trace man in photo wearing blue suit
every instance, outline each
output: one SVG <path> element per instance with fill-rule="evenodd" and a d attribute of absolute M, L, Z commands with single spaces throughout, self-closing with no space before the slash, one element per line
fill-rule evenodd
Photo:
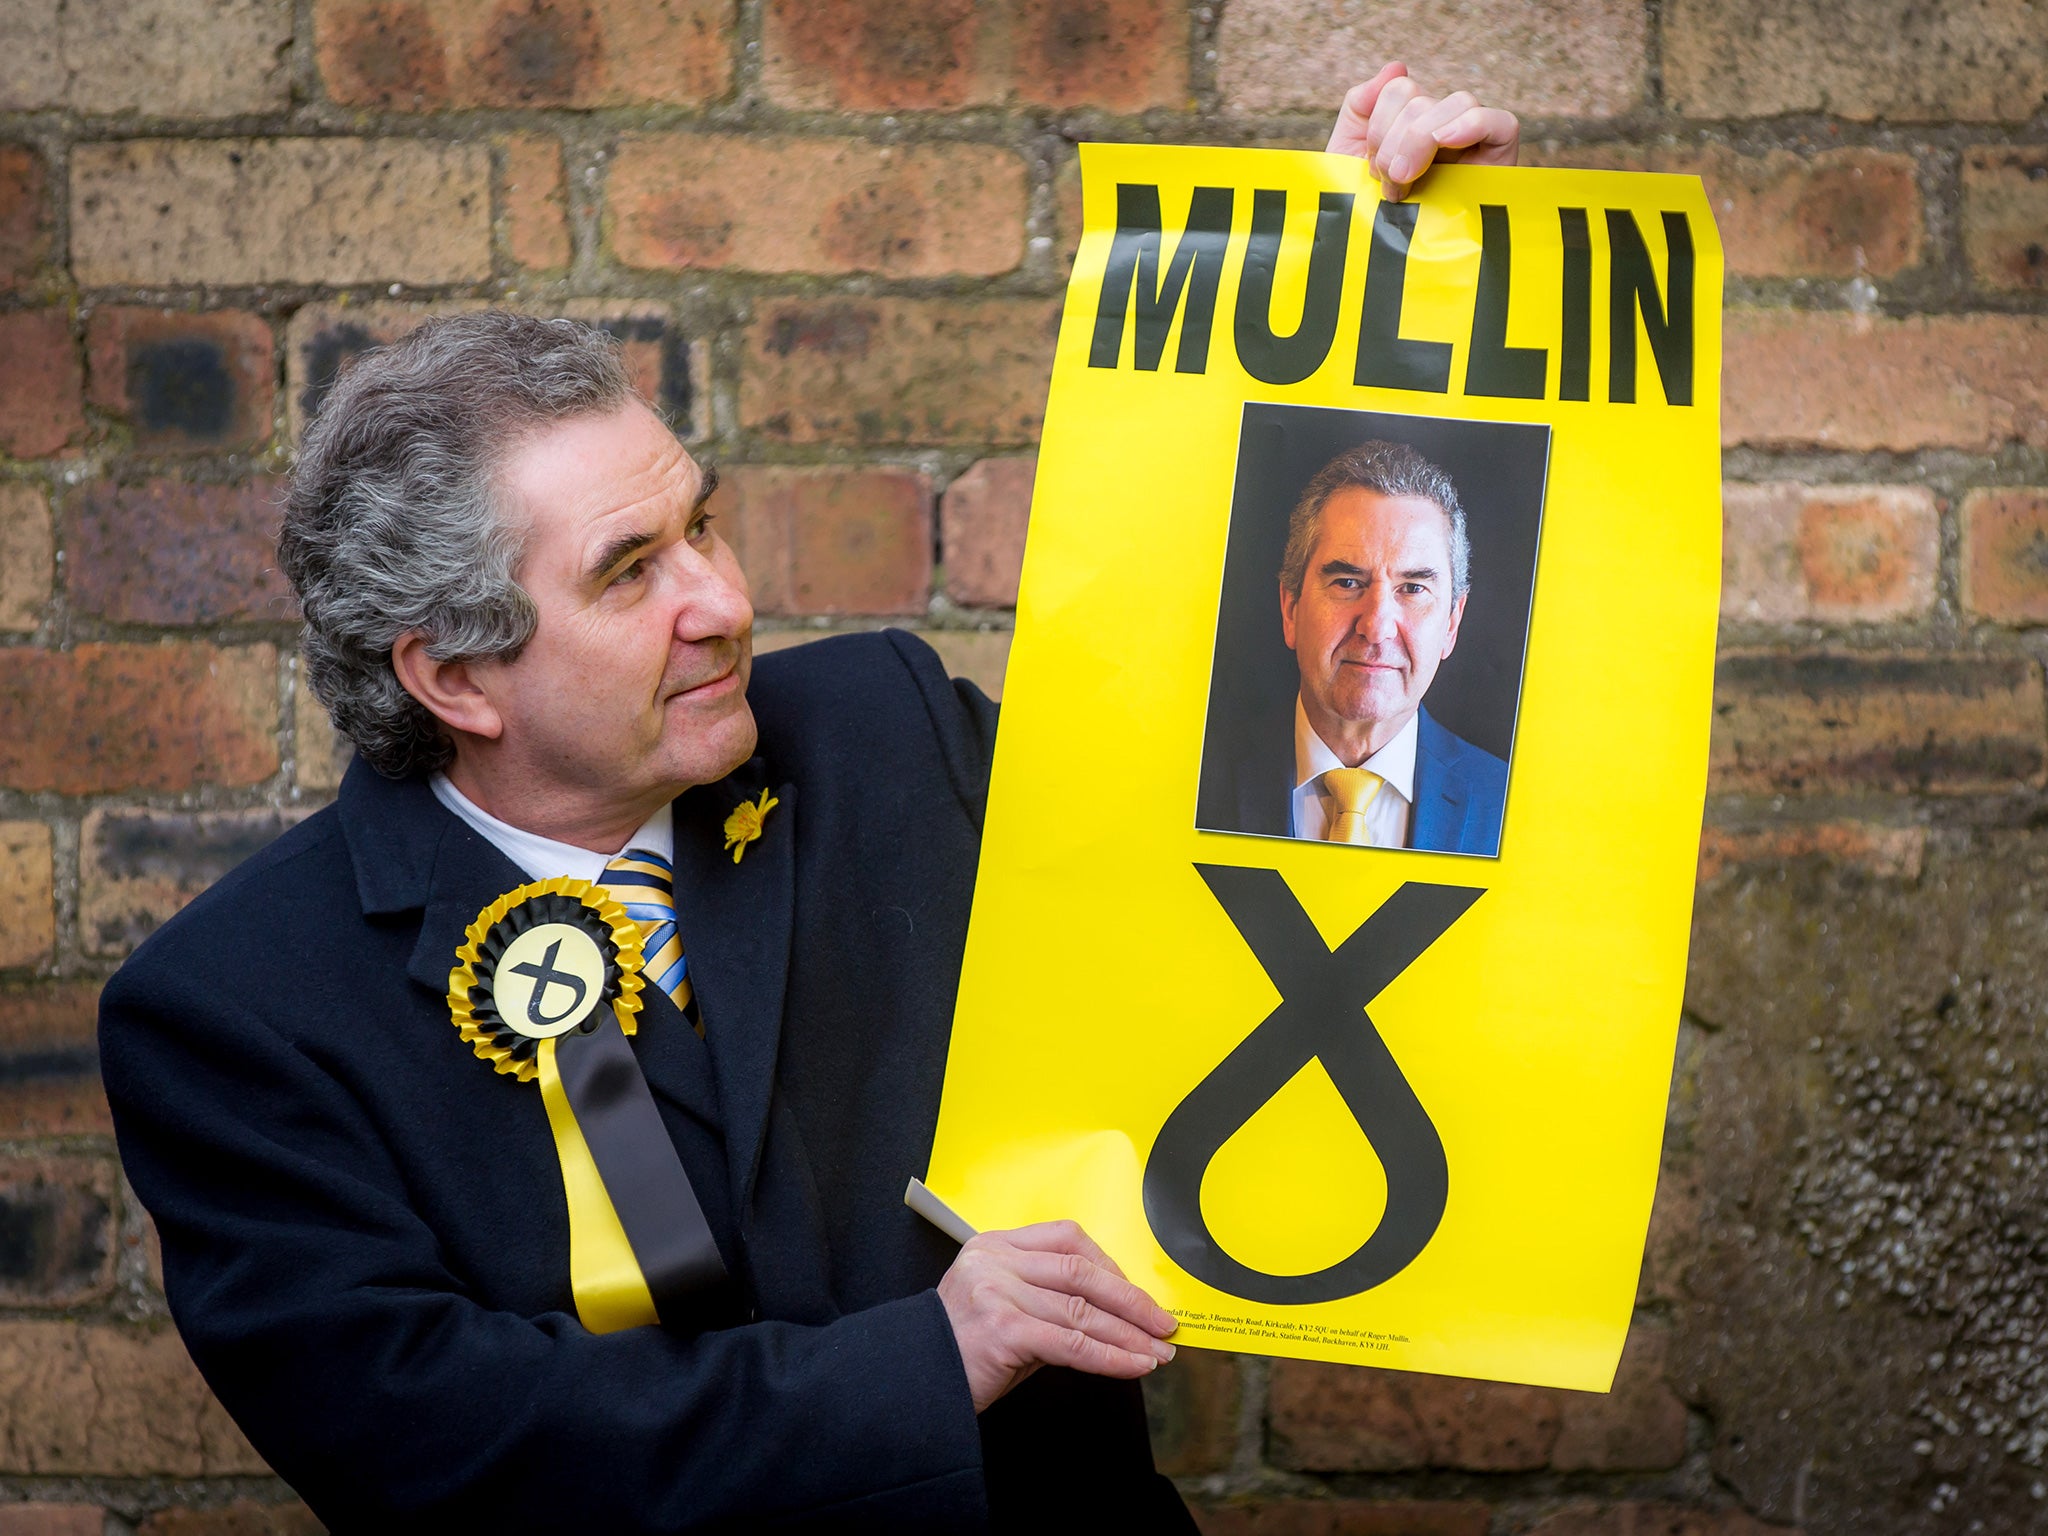
<path fill-rule="evenodd" d="M 1497 857 L 1507 781 L 1506 762 L 1444 728 L 1422 705 L 1441 664 L 1454 650 L 1470 591 L 1470 548 L 1464 510 L 1448 473 L 1408 445 L 1376 440 L 1345 451 L 1316 473 L 1293 510 L 1278 583 L 1283 635 L 1299 667 L 1290 758 L 1279 740 L 1251 740 L 1232 770 L 1237 831 Z"/>

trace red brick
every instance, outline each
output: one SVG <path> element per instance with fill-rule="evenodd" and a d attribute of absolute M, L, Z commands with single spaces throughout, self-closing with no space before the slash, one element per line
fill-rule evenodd
<path fill-rule="evenodd" d="M 1603 1505 L 1577 1501 L 1531 1528 L 1529 1536 L 1799 1536 L 1797 1529 L 1766 1523 L 1736 1508 L 1705 1509 L 1633 1501 Z"/>
<path fill-rule="evenodd" d="M 324 1528 L 306 1505 L 295 1501 L 271 1504 L 241 1498 L 230 1504 L 207 1508 L 172 1508 L 161 1510 L 144 1519 L 138 1528 L 139 1536 L 323 1536 Z"/>
<path fill-rule="evenodd" d="M 1882 878 L 1914 880 L 1919 877 L 1925 853 L 1925 827 L 1892 827 L 1850 822 L 1782 824 L 1753 829 L 1703 828 L 1697 879 L 1704 884 L 1728 871 L 1754 867 L 1774 867 L 1799 858 L 1818 857 Z"/>
<path fill-rule="evenodd" d="M 712 505 L 723 520 L 719 530 L 732 545 L 753 587 L 756 609 L 762 613 L 891 614 L 922 612 L 927 604 L 931 575 L 931 494 L 928 480 L 916 472 L 881 468 L 841 470 L 739 465 L 726 472 Z"/>
<path fill-rule="evenodd" d="M 264 478 L 238 485 L 218 486 L 154 479 L 133 487 L 96 483 L 74 500 L 69 513 L 69 592 L 77 610 L 121 623 L 160 625 L 295 621 L 299 613 L 289 585 L 277 567 L 275 543 L 281 517 L 283 482 Z"/>
<path fill-rule="evenodd" d="M 2039 366 L 2048 349 L 2048 317 L 2015 315 L 1930 316 L 1888 319 L 1836 313 L 1732 310 L 1726 316 L 1723 439 L 1726 444 L 1815 445 L 1853 451 L 1947 446 L 1991 450 L 2012 441 L 2034 446 L 2048 445 L 2048 371 Z"/>
<path fill-rule="evenodd" d="M 1978 284 L 1996 290 L 2048 292 L 2048 148 L 1978 147 L 1966 153 L 1963 171 L 1963 245 L 1972 275 Z"/>
<path fill-rule="evenodd" d="M 9 1237 L 0 1247 L 0 1305 L 23 1307 L 69 1307 L 101 1298 L 112 1290 L 118 1217 L 117 1178 L 112 1159 L 81 1157 L 0 1158 L 0 1227 Z"/>
<path fill-rule="evenodd" d="M 282 110 L 288 105 L 292 7 L 289 0 L 96 0 L 88 5 L 12 0 L 0 9 L 0 110 L 59 109 L 85 114 L 141 113 L 154 116 L 200 118 Z"/>
<path fill-rule="evenodd" d="M 1686 1455 L 1687 1411 L 1664 1378 L 1669 1336 L 1660 1325 L 1636 1325 L 1630 1330 L 1612 1387 L 1608 1393 L 1560 1392 L 1564 1418 L 1549 1461 L 1556 1471 L 1630 1471 L 1661 1470 L 1677 1466 Z"/>
<path fill-rule="evenodd" d="M 1646 1241 L 1643 1266 L 1639 1280 L 1638 1305 L 1679 1301 L 1685 1278 L 1699 1245 L 1702 1198 L 1698 1165 L 1689 1159 L 1665 1164 L 1661 1170 Z"/>
<path fill-rule="evenodd" d="M 1547 1388 L 1281 1359 L 1272 1366 L 1269 1391 L 1272 1460 L 1292 1470 L 1379 1472 L 1439 1467 L 1478 1471 L 1524 1471 L 1544 1467 L 1561 1426 L 1561 1394 Z"/>
<path fill-rule="evenodd" d="M 30 1476 L 169 1477 L 260 1475 L 268 1470 L 208 1391 L 175 1332 L 167 1325 L 148 1327 L 54 1321 L 0 1321 L 0 1378 L 11 1386 L 0 1398 L 0 1474 Z"/>
<path fill-rule="evenodd" d="M 1023 256 L 1027 188 L 1023 161 L 1010 150 L 973 144 L 877 145 L 857 140 L 711 134 L 650 134 L 623 139 L 612 167 L 608 186 L 610 243 L 626 266 L 651 269 L 732 268 L 761 272 L 872 273 L 897 277 L 998 274 L 1012 269 Z"/>
<path fill-rule="evenodd" d="M 1187 37 L 1185 12 L 1166 0 L 1123 0 L 1112 6 L 1079 0 L 1010 0 L 986 5 L 970 0 L 769 0 L 763 12 L 763 83 L 771 100 L 786 106 L 864 111 L 945 110 L 1010 101 L 1053 107 L 1091 106 L 1126 112 L 1187 105 Z"/>
<path fill-rule="evenodd" d="M 1272 1500 L 1192 1507 L 1202 1536 L 1485 1536 L 1493 1513 L 1487 1504 L 1468 1500 L 1440 1502 L 1367 1500 L 1351 1498 L 1281 1498 Z"/>
<path fill-rule="evenodd" d="M 110 1133 L 111 1123 L 97 1068 L 96 1021 L 98 982 L 35 982 L 0 987 L 0 1137 Z"/>
<path fill-rule="evenodd" d="M 1231 1463 L 1237 1442 L 1240 1395 L 1236 1355 L 1202 1349 L 1187 1349 L 1145 1379 L 1143 1386 L 1155 1466 L 1165 1477 L 1191 1477 L 1224 1471 Z"/>
<path fill-rule="evenodd" d="M 641 104 L 699 105 L 725 94 L 731 79 L 735 0 L 590 0 L 576 7 L 527 0 L 316 0 L 313 42 L 329 97 L 346 105 L 429 110 L 453 107 L 563 107 L 583 109 Z"/>
<path fill-rule="evenodd" d="M 1939 513 L 1933 493 L 1923 488 L 1899 486 L 1821 486 L 1778 482 L 1725 485 L 1722 614 L 1731 619 L 1773 622 L 1818 620 L 1871 621 L 1923 616 L 1934 604 L 1939 554 Z"/>
<path fill-rule="evenodd" d="M 499 140 L 499 178 L 508 252 L 516 264 L 531 270 L 559 270 L 568 267 L 572 256 L 562 152 L 558 141 L 544 134 L 520 133 Z"/>
<path fill-rule="evenodd" d="M 0 291 L 5 291 L 34 276 L 50 258 L 54 226 L 46 166 L 41 156 L 30 146 L 0 142 Z"/>
<path fill-rule="evenodd" d="M 953 300 L 949 299 L 837 298 L 781 300 L 762 304 L 748 333 L 739 402 L 742 426 L 788 442 L 1031 444 L 1040 430 L 1058 320 L 1057 307 L 1038 299 Z"/>
<path fill-rule="evenodd" d="M 130 421 L 136 448 L 148 451 L 218 451 L 259 447 L 270 438 L 275 395 L 273 338 L 268 322 L 258 315 L 235 311 L 191 312 L 114 305 L 94 312 L 87 328 L 90 402 Z"/>
<path fill-rule="evenodd" d="M 281 282 L 339 285 L 396 281 L 425 285 L 475 282 L 491 275 L 490 157 L 487 145 L 397 138 L 135 140 L 77 145 L 71 156 L 71 251 L 73 272 L 82 286 L 231 286 Z"/>
<path fill-rule="evenodd" d="M 85 817 L 81 831 L 78 923 L 82 945 L 93 954 L 123 955 L 206 888 L 302 819 L 307 812 L 271 810 L 203 813 L 97 808 Z"/>
<path fill-rule="evenodd" d="M 1682 116 L 1716 118 L 1819 112 L 1856 120 L 1886 119 L 1908 121 L 2023 119 L 2038 111 L 2048 93 L 2048 32 L 2031 0 L 1939 0 L 1931 5 L 1902 0 L 1847 6 L 1828 0 L 1781 0 L 1763 12 L 1747 0 L 1672 0 L 1662 16 L 1663 81 L 1668 104 Z"/>
<path fill-rule="evenodd" d="M 941 525 L 946 591 L 954 601 L 966 605 L 1013 606 L 1016 600 L 1036 465 L 1035 456 L 979 460 L 949 486 L 942 501 Z"/>
<path fill-rule="evenodd" d="M 119 790 L 185 790 L 205 784 L 235 786 L 259 783 L 278 770 L 276 652 L 270 645 L 224 648 L 206 645 L 87 644 L 67 653 L 25 648 L 0 649 L 0 788 L 84 795 Z"/>
<path fill-rule="evenodd" d="M 0 969 L 38 966 L 50 958 L 54 944 L 54 893 L 51 831 L 45 823 L 32 821 L 0 821 Z"/>
<path fill-rule="evenodd" d="M 2019 487 L 1975 490 L 1966 497 L 1962 507 L 1962 594 L 1967 610 L 2003 622 L 2021 624 L 2048 623 L 2048 488 Z"/>
<path fill-rule="evenodd" d="M 37 629 L 51 593 L 54 552 L 53 528 L 47 499 L 40 487 L 24 482 L 0 482 L 0 631 L 27 632 Z"/>
<path fill-rule="evenodd" d="M 1789 655 L 1741 653 L 1724 656 L 1718 665 L 1710 759 L 1711 790 L 1722 793 L 1777 793 L 1851 788 L 1944 794 L 2005 791 L 2041 782 L 2044 767 L 2043 690 L 2039 664 L 2025 658 L 1977 654 L 1881 655 L 1818 652 Z"/>
<path fill-rule="evenodd" d="M 94 1505 L 26 1503 L 0 1505 L 0 1536 L 101 1536 L 105 1525 L 105 1512 Z"/>
<path fill-rule="evenodd" d="M 1218 35 L 1217 80 L 1226 106 L 1237 113 L 1297 109 L 1333 117 L 1346 89 L 1373 74 L 1382 60 L 1401 59 L 1426 90 L 1472 89 L 1483 99 L 1531 116 L 1608 117 L 1627 112 L 1642 101 L 1647 80 L 1647 21 L 1644 7 L 1627 0 L 1589 0 L 1573 5 L 1533 7 L 1518 0 L 1470 0 L 1452 8 L 1408 0 L 1235 0 L 1225 8 Z"/>
<path fill-rule="evenodd" d="M 60 309 L 0 313 L 0 451 L 22 458 L 47 456 L 78 440 L 86 430 L 82 406 L 83 375 L 68 316 Z"/>

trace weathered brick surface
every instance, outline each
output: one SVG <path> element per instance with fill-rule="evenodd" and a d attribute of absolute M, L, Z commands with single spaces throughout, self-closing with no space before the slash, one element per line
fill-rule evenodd
<path fill-rule="evenodd" d="M 336 731 L 327 712 L 307 682 L 303 658 L 294 670 L 293 695 L 295 742 L 294 781 L 301 789 L 323 794 L 337 790 L 353 754 L 353 746 Z"/>
<path fill-rule="evenodd" d="M 204 784 L 243 785 L 258 783 L 277 770 L 276 654 L 272 646 L 219 647 L 208 645 L 86 644 L 62 654 L 16 647 L 0 650 L 0 788 L 78 794 L 125 790 L 183 790 Z"/>
<path fill-rule="evenodd" d="M 0 1305 L 35 1308 L 77 1306 L 111 1291 L 118 1221 L 115 1164 L 101 1157 L 0 1157 Z"/>
<path fill-rule="evenodd" d="M 2048 349 L 2048 318 L 2022 315 L 1922 316 L 1898 319 L 1736 308 L 1726 315 L 1723 438 L 1728 444 L 1813 445 L 1856 451 L 1947 446 L 1987 449 L 2012 441 L 2048 446 L 2048 374 L 2038 364 Z"/>
<path fill-rule="evenodd" d="M 834 298 L 782 300 L 761 305 L 748 332 L 740 401 L 742 424 L 772 438 L 791 442 L 1028 444 L 1037 440 L 1059 313 L 1053 304 L 1033 299 L 948 300 L 944 299 Z"/>
<path fill-rule="evenodd" d="M 54 890 L 51 829 L 44 823 L 30 821 L 0 821 L 0 968 L 33 967 L 49 959 L 54 943 Z"/>
<path fill-rule="evenodd" d="M 543 134 L 522 133 L 507 136 L 499 142 L 499 182 L 509 255 L 519 266 L 536 270 L 556 270 L 568 267 L 572 253 L 567 208 L 567 193 L 560 141 Z"/>
<path fill-rule="evenodd" d="M 0 1137 L 107 1133 L 112 1128 L 98 1073 L 95 1029 L 98 983 L 89 981 L 18 983 L 0 987 Z"/>
<path fill-rule="evenodd" d="M 148 1517 L 137 1527 L 139 1536 L 323 1536 L 325 1528 L 305 1505 L 294 1500 L 278 1503 L 261 1503 L 248 1499 L 239 1499 L 227 1505 L 205 1508 L 167 1508 Z"/>
<path fill-rule="evenodd" d="M 1489 1472 L 1527 1471 L 1544 1466 L 1561 1429 L 1561 1393 L 1528 1386 L 1282 1359 L 1272 1365 L 1269 1393 L 1272 1459 L 1283 1468 L 1320 1471 L 1385 1472 L 1437 1467 Z"/>
<path fill-rule="evenodd" d="M 1725 618 L 1756 621 L 1876 621 L 1925 615 L 1934 602 L 1939 554 L 1939 514 L 1933 493 L 1919 486 L 1817 486 L 1776 482 L 1725 485 L 1722 608 Z"/>
<path fill-rule="evenodd" d="M 1963 170 L 1963 243 L 1972 277 L 1984 288 L 2038 293 L 2048 289 L 2048 148 L 1977 147 L 1965 154 Z"/>
<path fill-rule="evenodd" d="M 1724 657 L 1717 671 L 1709 783 L 1715 792 L 1808 792 L 1839 788 L 1950 794 L 2007 790 L 2040 782 L 2044 765 L 2043 690 L 2038 662 L 2004 656 L 1741 653 Z"/>
<path fill-rule="evenodd" d="M 34 275 L 50 258 L 54 223 L 47 166 L 41 156 L 32 146 L 0 142 L 0 292 L 6 291 Z"/>
<path fill-rule="evenodd" d="M 873 273 L 897 277 L 997 274 L 1012 269 L 1024 254 L 1025 164 L 1012 151 L 979 144 L 877 145 L 853 139 L 808 139 L 787 135 L 651 134 L 624 139 L 609 174 L 610 242 L 619 260 L 627 266 L 656 269 L 727 267 L 760 272 Z"/>
<path fill-rule="evenodd" d="M 140 140 L 77 146 L 71 161 L 72 269 L 82 285 L 241 285 L 274 282 L 341 284 L 395 281 L 424 285 L 468 282 L 490 275 L 490 158 L 486 145 L 397 139 L 300 138 L 265 140 Z"/>
<path fill-rule="evenodd" d="M 1284 1498 L 1268 1501 L 1192 1506 L 1202 1536 L 1486 1536 L 1492 1514 L 1487 1504 L 1474 1500 L 1372 1500 L 1341 1498 Z"/>
<path fill-rule="evenodd" d="M 1697 175 L 1703 179 L 1730 273 L 1753 277 L 1891 277 L 1921 262 L 1924 218 L 1913 159 L 1909 155 L 1860 148 L 1832 150 L 1809 156 L 1780 150 L 1744 155 L 1719 144 L 1692 148 L 1633 144 L 1566 147 L 1538 144 L 1525 151 L 1523 164 Z"/>
<path fill-rule="evenodd" d="M 1230 1464 L 1236 1442 L 1240 1392 L 1237 1356 L 1203 1349 L 1186 1349 L 1143 1381 L 1143 1388 L 1155 1464 L 1163 1476 L 1192 1477 L 1224 1471 Z"/>
<path fill-rule="evenodd" d="M 83 374 L 68 315 L 60 309 L 0 313 L 0 451 L 25 459 L 49 455 L 82 438 L 85 428 L 82 403 Z"/>
<path fill-rule="evenodd" d="M 1010 606 L 1015 604 L 1036 467 L 1035 455 L 987 459 L 976 462 L 947 488 L 941 503 L 941 543 L 947 595 L 964 605 Z"/>
<path fill-rule="evenodd" d="M 239 311 L 190 312 L 111 305 L 94 312 L 87 327 L 88 400 L 100 408 L 127 419 L 139 450 L 212 452 L 259 447 L 271 436 L 275 363 L 271 327 L 261 316 Z"/>
<path fill-rule="evenodd" d="M 37 1476 L 196 1477 L 263 1473 L 267 1469 L 208 1391 L 170 1326 L 139 1327 L 60 1321 L 0 1321 L 0 1377 L 15 1388 L 0 1396 L 0 1474 Z"/>
<path fill-rule="evenodd" d="M 1819 857 L 1883 878 L 1914 880 L 1920 875 L 1927 837 L 1925 827 L 1897 827 L 1834 821 L 1742 829 L 1708 828 L 1703 829 L 1697 879 L 1707 883 L 1732 870 L 1776 867 L 1795 860 Z"/>
<path fill-rule="evenodd" d="M 463 0 L 315 0 L 314 39 L 321 76 L 330 98 L 344 104 L 430 111 L 450 107 L 607 107 L 639 104 L 698 105 L 724 94 L 730 82 L 735 0 L 594 0 L 571 7 L 517 0 L 486 4 Z"/>
<path fill-rule="evenodd" d="M 1056 107 L 1094 106 L 1124 112 L 1185 105 L 1187 22 L 1184 10 L 1166 0 L 1125 0 L 1115 5 L 1078 5 L 1069 0 L 1005 0 L 992 4 L 945 0 L 768 0 L 763 15 L 763 79 L 770 99 L 787 106 L 867 111 L 941 110 L 1005 102 Z"/>
<path fill-rule="evenodd" d="M 2016 625 L 2048 623 L 2048 487 L 2014 487 L 1972 491 L 1961 507 L 1962 541 L 1962 591 L 1965 609 L 1977 615 Z"/>
<path fill-rule="evenodd" d="M 1576 1501 L 1532 1527 L 1531 1536 L 1799 1536 L 1787 1526 L 1763 1522 L 1738 1507 L 1701 1508 L 1633 1501 L 1608 1504 Z"/>
<path fill-rule="evenodd" d="M 70 502 L 68 587 L 76 609 L 114 622 L 153 625 L 214 624 L 224 622 L 289 622 L 297 617 L 296 601 L 277 565 L 275 542 L 281 518 L 283 482 L 261 478 L 238 485 L 221 486 L 155 479 L 131 486 L 98 483 Z"/>
<path fill-rule="evenodd" d="M 1000 700 L 1011 639 L 1010 631 L 927 630 L 914 632 L 935 651 L 951 676 L 971 680 L 989 697 Z M 822 637 L 816 630 L 757 631 L 754 640 L 755 653 L 765 653 L 811 642 Z"/>
<path fill-rule="evenodd" d="M 1701 1171 L 1696 1159 L 1668 1159 L 1660 1170 L 1656 1196 L 1646 1240 L 1643 1266 L 1638 1285 L 1638 1305 L 1680 1301 L 1690 1261 L 1697 1249 L 1701 1210 Z"/>
<path fill-rule="evenodd" d="M 725 472 L 713 502 L 721 529 L 748 575 L 757 611 L 766 614 L 895 614 L 922 611 L 930 584 L 932 497 L 928 480 L 915 472 L 885 469 L 842 470 L 740 465 Z"/>
<path fill-rule="evenodd" d="M 1558 1435 L 1550 1451 L 1550 1466 L 1561 1472 L 1613 1472 L 1659 1470 L 1677 1467 L 1686 1453 L 1687 1411 L 1666 1380 L 1668 1333 L 1662 1326 L 1638 1325 L 1630 1330 L 1610 1393 L 1560 1392 L 1562 1416 Z"/>
<path fill-rule="evenodd" d="M 1675 0 L 1663 13 L 1663 72 L 1666 95 L 1677 113 L 1695 117 L 1760 117 L 1799 112 L 1822 112 L 1855 120 L 2025 119 L 2048 101 L 2048 34 L 2030 0 L 1937 0 L 1933 4 L 1880 0 L 1845 7 L 1827 0 L 1784 0 L 1764 12 L 1735 0 Z"/>
<path fill-rule="evenodd" d="M 97 1506 L 66 1503 L 26 1503 L 0 1506 L 0 1536 L 103 1536 L 106 1514 Z"/>
<path fill-rule="evenodd" d="M 52 522 L 47 498 L 40 486 L 18 482 L 0 482 L 0 631 L 28 632 L 37 628 L 50 595 L 54 553 Z"/>
<path fill-rule="evenodd" d="M 270 810 L 206 813 L 105 809 L 90 811 L 81 828 L 79 903 L 80 941 L 87 950 L 109 956 L 123 955 L 215 881 L 304 817 L 304 812 Z"/>
<path fill-rule="evenodd" d="M 1512 0 L 1479 0 L 1449 8 L 1408 0 L 1241 0 L 1224 9 L 1218 44 L 1217 78 L 1227 106 L 1240 113 L 1289 109 L 1329 113 L 1350 86 L 1370 77 L 1385 59 L 1402 59 L 1425 88 L 1439 93 L 1460 87 L 1533 116 L 1607 117 L 1628 111 L 1642 100 L 1647 82 L 1647 19 L 1643 8 L 1626 0 L 1592 0 L 1568 6 L 1531 7 Z"/>
<path fill-rule="evenodd" d="M 137 112 L 154 116 L 201 118 L 283 109 L 289 102 L 288 50 L 292 33 L 290 0 L 96 0 L 90 5 L 29 0 L 0 7 L 0 110 L 62 109 L 89 114 Z"/>

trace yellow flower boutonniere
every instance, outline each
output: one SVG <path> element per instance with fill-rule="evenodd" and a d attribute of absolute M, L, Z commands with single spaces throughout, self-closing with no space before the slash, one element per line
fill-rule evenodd
<path fill-rule="evenodd" d="M 764 788 L 757 802 L 743 802 L 734 809 L 723 824 L 725 847 L 731 850 L 734 864 L 739 862 L 747 846 L 762 835 L 763 823 L 768 812 L 780 803 Z"/>

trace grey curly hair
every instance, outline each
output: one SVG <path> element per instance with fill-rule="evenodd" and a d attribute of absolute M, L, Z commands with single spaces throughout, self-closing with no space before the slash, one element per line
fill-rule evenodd
<path fill-rule="evenodd" d="M 520 532 L 501 515 L 495 479 L 508 448 L 551 421 L 617 410 L 635 396 L 615 339 L 594 325 L 492 310 L 431 319 L 397 343 L 366 354 L 333 387 L 305 438 L 292 475 L 278 547 L 281 567 L 298 594 L 305 622 L 303 643 L 310 684 L 342 732 L 375 769 L 394 779 L 433 770 L 452 760 L 453 745 L 439 721 L 404 689 L 392 666 L 392 646 L 408 630 L 425 634 L 427 654 L 439 660 L 513 659 L 533 636 L 538 613 L 514 575 L 522 552 Z"/>
<path fill-rule="evenodd" d="M 1345 488 L 1358 487 L 1391 497 L 1418 497 L 1435 503 L 1448 518 L 1453 597 L 1464 594 L 1470 586 L 1470 546 L 1464 509 L 1449 474 L 1410 445 L 1376 439 L 1351 448 L 1330 461 L 1309 482 L 1291 513 L 1288 538 L 1280 569 L 1281 586 L 1290 596 L 1299 597 L 1318 534 L 1322 510 L 1332 495 Z"/>

